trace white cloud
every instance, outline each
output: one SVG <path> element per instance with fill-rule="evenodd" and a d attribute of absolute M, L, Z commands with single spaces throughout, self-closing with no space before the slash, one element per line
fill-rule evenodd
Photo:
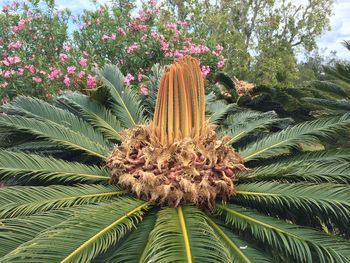
<path fill-rule="evenodd" d="M 331 18 L 331 30 L 325 33 L 320 37 L 318 38 L 317 42 L 320 48 L 326 48 L 328 53 L 333 50 L 337 52 L 337 56 L 342 59 L 350 60 L 350 52 L 341 44 L 345 40 L 350 40 L 350 0 L 339 0 L 335 2 L 333 15 Z"/>

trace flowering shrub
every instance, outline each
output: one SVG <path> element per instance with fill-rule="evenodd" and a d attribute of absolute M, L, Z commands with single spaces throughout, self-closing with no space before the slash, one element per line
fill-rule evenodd
<path fill-rule="evenodd" d="M 0 40 L 0 89 L 3 102 L 19 94 L 26 94 L 41 97 L 50 98 L 52 93 L 67 89 L 76 90 L 91 89 L 97 85 L 94 68 L 101 67 L 106 63 L 113 63 L 118 65 L 125 76 L 124 84 L 139 87 L 141 94 L 147 94 L 147 87 L 143 81 L 143 76 L 149 72 L 152 65 L 156 63 L 167 64 L 188 54 L 200 59 L 202 75 L 206 76 L 224 66 L 224 58 L 221 54 L 223 47 L 218 44 L 208 45 L 192 37 L 189 25 L 181 21 L 161 21 L 160 16 L 161 11 L 153 0 L 143 4 L 134 16 L 136 6 L 126 0 L 123 5 L 115 4 L 101 6 L 95 10 L 85 11 L 77 16 L 72 16 L 70 10 L 56 10 L 54 0 L 37 1 L 32 0 L 25 3 L 12 2 L 3 6 L 0 15 L 0 29 L 2 33 Z M 76 29 L 72 28 L 72 33 L 68 35 L 68 26 L 76 25 Z"/>

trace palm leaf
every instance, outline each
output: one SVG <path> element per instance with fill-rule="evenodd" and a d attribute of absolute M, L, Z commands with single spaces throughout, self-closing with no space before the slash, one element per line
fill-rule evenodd
<path fill-rule="evenodd" d="M 312 220 L 317 217 L 324 222 L 331 220 L 334 226 L 345 230 L 348 226 L 350 222 L 350 186 L 325 183 L 318 184 L 302 183 L 297 183 L 291 184 L 271 182 L 261 182 L 259 183 L 254 183 L 240 184 L 237 186 L 236 195 L 232 201 L 238 204 L 255 208 L 266 213 L 278 212 L 278 216 L 288 216 L 289 219 L 308 218 Z"/>
<path fill-rule="evenodd" d="M 291 261 L 303 263 L 314 262 L 327 263 L 331 262 L 338 263 L 345 263 L 349 261 L 350 253 L 350 242 L 346 240 L 317 231 L 310 228 L 303 227 L 285 222 L 285 221 L 262 215 L 252 210 L 243 208 L 236 205 L 231 205 L 217 204 L 217 212 L 225 219 L 227 224 L 231 225 L 236 229 L 246 232 L 256 239 L 265 244 L 270 246 L 274 249 L 281 255 L 288 257 Z"/>
<path fill-rule="evenodd" d="M 54 185 L 45 187 L 43 186 L 24 187 L 20 186 L 7 187 L 0 192 L 0 218 L 15 217 L 25 215 L 30 215 L 46 211 L 89 203 L 97 202 L 101 200 L 109 199 L 125 193 L 115 186 L 91 185 L 65 186 Z"/>
<path fill-rule="evenodd" d="M 215 231 L 226 244 L 226 246 L 230 249 L 233 260 L 232 262 L 245 263 L 265 263 L 272 262 L 272 258 L 270 256 L 256 248 L 250 243 L 238 236 L 234 234 L 222 223 L 218 222 L 218 220 L 213 220 L 208 217 L 206 219 L 208 223 Z"/>
<path fill-rule="evenodd" d="M 197 209 L 192 207 L 180 207 L 176 209 L 170 208 L 166 208 L 158 212 L 158 216 L 154 230 L 151 232 L 148 249 L 145 260 L 145 262 L 155 262 L 159 263 L 168 262 L 231 262 L 229 251 L 222 244 L 212 228 L 210 228 L 205 220 L 205 215 Z"/>
<path fill-rule="evenodd" d="M 301 161 L 282 162 L 270 165 L 261 166 L 251 170 L 247 173 L 242 173 L 236 174 L 240 181 L 240 182 L 249 181 L 277 180 L 282 181 L 286 180 L 291 181 L 306 181 L 315 183 L 326 182 L 348 184 L 350 181 L 349 173 L 350 165 L 348 159 L 337 158 L 332 160 L 316 161 L 305 162 Z"/>
<path fill-rule="evenodd" d="M 67 210 L 59 210 L 42 213 L 39 213 L 34 215 L 15 218 L 4 219 L 0 220 L 0 258 L 4 256 L 9 253 L 20 245 L 24 243 L 29 241 L 34 238 L 40 233 L 65 221 L 68 217 L 72 215 L 72 211 L 65 209 Z"/>
<path fill-rule="evenodd" d="M 69 218 L 62 223 L 41 233 L 35 238 L 23 244 L 0 259 L 1 262 L 60 262 L 64 263 L 71 262 L 89 262 L 99 254 L 105 251 L 112 246 L 129 231 L 133 228 L 135 224 L 142 218 L 143 212 L 148 207 L 148 203 L 138 200 L 127 198 L 121 198 L 116 200 L 100 202 L 99 205 L 82 207 L 81 209 L 77 210 L 75 216 Z M 54 235 L 54 244 L 51 240 Z"/>
<path fill-rule="evenodd" d="M 275 112 L 268 112 L 264 113 L 252 111 L 243 111 L 229 116 L 225 122 L 229 125 L 228 130 L 224 131 L 233 137 L 226 144 L 231 144 L 236 142 L 248 135 L 258 130 L 265 129 L 274 124 L 278 122 L 284 121 L 287 119 L 280 119 Z"/>
<path fill-rule="evenodd" d="M 124 86 L 124 77 L 120 71 L 117 66 L 106 64 L 102 70 L 98 70 L 97 74 L 99 78 L 104 84 L 108 91 L 110 98 L 107 99 L 109 105 L 112 111 L 113 111 L 126 129 L 137 123 L 140 123 L 144 121 L 143 114 L 143 109 L 139 100 L 136 94 L 129 88 Z"/>
<path fill-rule="evenodd" d="M 57 126 L 50 123 L 37 120 L 30 118 L 23 117 L 19 116 L 0 116 L 0 128 L 5 128 L 10 130 L 14 134 L 18 133 L 23 134 L 27 134 L 35 136 L 37 138 L 62 145 L 72 150 L 76 150 L 81 151 L 89 155 L 97 157 L 103 159 L 107 156 L 109 150 L 105 145 L 101 145 L 85 136 L 68 128 L 64 127 Z"/>
<path fill-rule="evenodd" d="M 326 138 L 332 136 L 338 131 L 350 125 L 350 121 L 349 114 L 346 114 L 340 117 L 326 118 L 305 122 L 285 129 L 248 145 L 244 148 L 239 150 L 240 153 L 247 161 L 261 158 L 265 158 L 280 155 L 284 153 L 288 153 L 289 149 L 297 147 L 303 144 L 312 144 L 319 141 L 317 139 L 321 137 Z"/>
<path fill-rule="evenodd" d="M 135 230 L 125 239 L 121 245 L 114 248 L 111 253 L 107 258 L 103 258 L 102 262 L 118 263 L 122 263 L 126 262 L 131 263 L 136 262 L 134 263 L 144 262 L 146 252 L 148 248 L 149 244 L 149 236 L 154 227 L 156 219 L 155 214 L 151 214 L 146 217 L 142 222 L 137 225 Z"/>
<path fill-rule="evenodd" d="M 206 118 L 207 122 L 212 123 L 217 123 L 224 118 L 224 116 L 228 114 L 228 113 L 233 107 L 233 105 L 232 104 L 228 104 L 223 100 L 216 100 L 216 101 L 209 103 L 206 104 Z"/>
<path fill-rule="evenodd" d="M 78 93 L 68 92 L 61 95 L 58 99 L 59 103 L 64 107 L 78 114 L 82 118 L 91 124 L 94 128 L 102 133 L 107 139 L 114 140 L 119 139 L 120 134 L 119 133 L 122 129 L 121 125 L 117 118 L 112 113 L 110 110 L 94 101 L 89 97 L 85 95 Z"/>
<path fill-rule="evenodd" d="M 94 166 L 90 166 L 74 162 L 70 162 L 57 159 L 50 157 L 43 157 L 39 155 L 20 153 L 22 152 L 13 152 L 4 150 L 0 150 L 0 179 L 13 179 L 26 182 L 30 182 L 35 181 L 36 183 L 41 182 L 60 182 L 64 183 L 77 182 L 106 182 L 110 177 L 110 171 L 107 169 Z"/>
<path fill-rule="evenodd" d="M 6 113 L 20 115 L 27 117 L 36 119 L 57 127 L 58 128 L 68 128 L 75 132 L 83 135 L 102 146 L 107 147 L 111 146 L 103 137 L 100 133 L 95 130 L 87 123 L 75 115 L 68 111 L 56 107 L 46 102 L 36 98 L 20 96 L 10 103 L 3 106 L 3 109 Z"/>

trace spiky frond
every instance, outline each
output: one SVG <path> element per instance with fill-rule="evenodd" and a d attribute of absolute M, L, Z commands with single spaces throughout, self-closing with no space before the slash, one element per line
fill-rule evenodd
<path fill-rule="evenodd" d="M 25 261 L 40 262 L 89 262 L 99 254 L 117 243 L 126 233 L 132 229 L 137 222 L 141 219 L 145 209 L 147 209 L 148 204 L 144 202 L 127 198 L 121 198 L 116 200 L 102 202 L 97 206 L 90 206 L 82 207 L 76 211 L 75 215 L 55 226 L 50 228 L 46 231 L 41 232 L 37 237 L 21 245 L 0 259 L 3 262 L 21 262 Z M 55 245 L 52 245 L 50 241 L 54 235 L 55 239 Z"/>
<path fill-rule="evenodd" d="M 288 153 L 291 148 L 300 146 L 302 144 L 312 144 L 318 141 L 320 137 L 326 138 L 333 135 L 338 131 L 350 125 L 350 114 L 346 114 L 336 118 L 326 118 L 302 123 L 285 129 L 277 133 L 268 136 L 256 142 L 249 144 L 239 151 L 246 161 L 261 158 L 265 158 L 280 155 L 284 153 Z"/>
<path fill-rule="evenodd" d="M 75 112 L 82 118 L 91 124 L 95 129 L 99 131 L 108 139 L 115 141 L 120 138 L 120 132 L 122 128 L 120 123 L 116 116 L 108 109 L 102 105 L 98 104 L 89 97 L 85 95 L 78 93 L 74 93 L 70 92 L 62 95 L 58 97 L 58 102 L 64 107 L 71 111 Z"/>
<path fill-rule="evenodd" d="M 161 263 L 170 262 L 231 262 L 230 254 L 227 248 L 225 248 L 212 228 L 206 222 L 204 214 L 195 208 L 191 207 L 178 207 L 177 209 L 169 208 L 159 212 L 154 230 L 151 233 L 146 255 L 145 262 L 157 262 Z M 202 237 L 205 232 L 205 238 Z"/>
<path fill-rule="evenodd" d="M 98 89 L 104 89 L 108 96 L 105 100 L 112 111 L 114 112 L 125 128 L 128 128 L 135 124 L 140 123 L 144 120 L 143 115 L 143 108 L 138 97 L 136 93 L 128 87 L 124 87 L 124 77 L 118 68 L 118 67 L 110 64 L 106 64 L 102 70 L 98 70 L 97 74 L 100 80 L 104 83 L 104 87 Z"/>
<path fill-rule="evenodd" d="M 262 113 L 254 111 L 243 111 L 230 115 L 226 122 L 228 126 L 228 130 L 229 131 L 225 130 L 226 134 L 228 131 L 232 138 L 226 144 L 231 144 L 236 142 L 240 140 L 250 134 L 259 130 L 267 128 L 275 123 L 284 121 L 284 119 L 279 118 L 275 112 L 270 112 Z"/>
<path fill-rule="evenodd" d="M 319 262 L 326 263 L 330 262 L 339 263 L 337 262 L 345 263 L 349 261 L 350 253 L 349 249 L 350 242 L 341 238 L 325 234 L 310 228 L 303 227 L 270 217 L 262 215 L 250 209 L 246 209 L 236 205 L 231 205 L 217 204 L 217 212 L 224 218 L 227 224 L 231 225 L 238 230 L 244 231 L 263 244 L 267 244 L 279 253 L 288 257 L 292 257 L 297 262 Z"/>
<path fill-rule="evenodd" d="M 0 192 L 0 218 L 16 217 L 24 215 L 31 215 L 36 213 L 84 204 L 112 198 L 125 193 L 117 187 L 113 186 L 93 185 L 63 186 L 54 185 L 52 186 L 37 186 L 29 187 L 15 186 L 6 188 Z"/>
<path fill-rule="evenodd" d="M 101 182 L 105 182 L 109 179 L 110 171 L 101 167 L 85 165 L 77 162 L 69 162 L 49 157 L 44 157 L 39 155 L 20 153 L 22 152 L 13 152 L 4 150 L 0 150 L 0 179 L 4 180 L 8 180 L 12 179 L 24 183 L 31 183 L 35 182 L 37 184 L 41 182 L 50 183 L 54 182 L 69 183 Z"/>
<path fill-rule="evenodd" d="M 306 181 L 316 183 L 326 182 L 348 184 L 350 181 L 349 173 L 350 165 L 348 158 L 336 158 L 329 160 L 320 158 L 319 160 L 301 161 L 280 162 L 275 164 L 260 166 L 250 170 L 247 174 L 240 173 L 236 176 L 242 181 L 250 181 L 273 180 L 284 181 L 282 180 L 293 181 Z"/>
<path fill-rule="evenodd" d="M 6 104 L 2 107 L 5 113 L 24 116 L 30 118 L 34 118 L 41 121 L 54 126 L 60 129 L 68 128 L 73 131 L 86 137 L 102 146 L 107 147 L 111 146 L 102 136 L 99 132 L 97 132 L 89 125 L 80 118 L 73 114 L 68 111 L 58 108 L 46 102 L 36 98 L 25 97 L 19 96 L 15 100 L 8 104 Z"/>
<path fill-rule="evenodd" d="M 255 207 L 266 213 L 273 211 L 278 213 L 280 217 L 286 216 L 287 219 L 297 219 L 301 217 L 305 219 L 313 220 L 317 217 L 323 222 L 331 221 L 336 229 L 337 225 L 341 229 L 345 229 L 350 222 L 350 189 L 349 185 L 339 184 L 323 183 L 319 184 L 313 183 L 297 183 L 291 184 L 272 182 L 261 182 L 259 183 L 251 183 L 241 184 L 237 186 L 236 196 L 232 201 L 241 205 Z"/>
<path fill-rule="evenodd" d="M 33 118 L 29 118 L 18 116 L 6 116 L 4 115 L 0 117 L 0 128 L 6 128 L 11 131 L 12 134 L 21 133 L 19 134 L 31 135 L 36 138 L 44 140 L 50 142 L 59 144 L 68 148 L 68 149 L 80 151 L 84 152 L 89 155 L 104 159 L 107 154 L 109 149 L 106 145 L 102 145 L 94 141 L 80 133 L 72 130 L 68 127 L 58 126 L 49 122 L 45 122 Z"/>

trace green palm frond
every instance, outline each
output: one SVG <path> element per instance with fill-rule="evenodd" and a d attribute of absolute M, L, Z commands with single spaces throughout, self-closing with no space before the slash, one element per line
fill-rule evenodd
<path fill-rule="evenodd" d="M 91 124 L 94 128 L 102 133 L 106 138 L 114 141 L 119 138 L 120 134 L 119 133 L 122 129 L 121 125 L 116 116 L 114 116 L 110 110 L 94 101 L 89 97 L 85 95 L 78 93 L 68 92 L 58 97 L 59 103 L 69 110 L 73 111 L 77 114 L 82 118 Z"/>
<path fill-rule="evenodd" d="M 39 139 L 54 143 L 62 145 L 68 148 L 68 149 L 82 151 L 88 155 L 97 157 L 103 159 L 108 155 L 109 148 L 94 141 L 80 133 L 65 127 L 56 125 L 31 118 L 29 118 L 18 116 L 0 116 L 0 128 L 5 128 L 11 131 L 12 135 L 18 133 L 23 134 L 32 135 Z"/>
<path fill-rule="evenodd" d="M 75 115 L 70 112 L 56 107 L 46 102 L 36 98 L 26 97 L 20 96 L 10 103 L 3 106 L 3 108 L 6 113 L 20 115 L 30 118 L 34 118 L 41 121 L 54 126 L 58 128 L 68 128 L 75 132 L 83 135 L 102 146 L 107 147 L 111 146 L 103 137 L 100 133 L 96 131 L 87 123 Z"/>
<path fill-rule="evenodd" d="M 245 263 L 265 263 L 272 262 L 272 258 L 265 252 L 261 251 L 245 240 L 234 234 L 221 221 L 221 223 L 214 219 L 206 218 L 208 223 L 215 231 L 230 250 L 233 260 L 232 262 Z"/>
<path fill-rule="evenodd" d="M 350 164 L 348 159 L 337 158 L 339 159 L 314 161 L 306 162 L 300 161 L 282 162 L 264 166 L 260 166 L 250 170 L 248 173 L 243 173 L 237 174 L 237 176 L 241 182 L 248 181 L 262 181 L 271 180 L 286 181 L 284 180 L 293 181 L 306 181 L 314 183 L 328 182 L 335 183 L 348 184 L 350 180 L 349 174 Z"/>
<path fill-rule="evenodd" d="M 231 262 L 229 250 L 222 244 L 212 228 L 206 222 L 204 214 L 195 208 L 186 206 L 175 209 L 171 208 L 166 208 L 158 212 L 156 224 L 153 231 L 151 233 L 145 262 L 156 262 L 160 263 L 167 262 Z"/>
<path fill-rule="evenodd" d="M 135 230 L 129 235 L 121 245 L 116 247 L 117 248 L 112 248 L 112 252 L 105 259 L 103 256 L 101 262 L 112 263 L 122 263 L 126 262 L 131 263 L 135 263 L 144 262 L 147 250 L 149 249 L 149 236 L 154 227 L 156 219 L 155 214 L 149 214 L 146 218 L 142 220 L 142 222 L 137 225 Z"/>
<path fill-rule="evenodd" d="M 233 105 L 232 104 L 228 104 L 223 100 L 216 100 L 216 101 L 209 103 L 206 104 L 206 119 L 208 122 L 216 124 L 217 123 L 223 119 L 229 112 L 233 107 Z"/>
<path fill-rule="evenodd" d="M 97 74 L 99 78 L 104 84 L 108 91 L 109 97 L 107 100 L 110 108 L 116 115 L 126 129 L 137 123 L 140 123 L 144 121 L 143 112 L 143 108 L 137 95 L 128 87 L 124 87 L 124 76 L 120 71 L 117 66 L 106 64 L 102 70 L 98 70 Z"/>
<path fill-rule="evenodd" d="M 72 211 L 66 209 L 64 210 L 59 210 L 42 213 L 34 214 L 36 215 L 26 216 L 16 218 L 0 219 L 0 238 L 1 242 L 0 251 L 0 258 L 4 257 L 7 254 L 22 244 L 29 241 L 34 238 L 40 233 L 65 221 L 68 217 L 72 215 Z"/>
<path fill-rule="evenodd" d="M 109 181 L 110 176 L 110 170 L 96 166 L 86 165 L 76 162 L 70 162 L 57 159 L 50 157 L 45 157 L 33 154 L 28 154 L 21 152 L 13 152 L 4 150 L 0 150 L 0 179 L 10 180 L 12 179 L 23 182 L 31 182 L 35 181 L 36 183 L 43 182 L 49 183 L 54 182 L 70 183 L 103 182 Z"/>
<path fill-rule="evenodd" d="M 308 90 L 312 93 L 316 92 L 324 92 L 325 98 L 329 99 L 333 98 L 335 99 L 339 99 L 347 97 L 350 95 L 348 90 L 334 83 L 327 81 L 322 81 L 314 80 L 316 81 L 311 81 L 304 84 L 305 85 L 307 90 Z"/>
<path fill-rule="evenodd" d="M 236 192 L 237 196 L 234 197 L 232 201 L 238 204 L 255 208 L 266 213 L 278 212 L 279 217 L 287 216 L 289 219 L 308 218 L 312 220 L 317 217 L 324 222 L 330 220 L 335 228 L 340 225 L 340 229 L 346 229 L 350 222 L 350 186 L 341 184 L 320 183 L 322 184 L 298 183 L 291 184 L 272 182 L 261 182 L 259 183 L 254 183 L 238 184 Z"/>
<path fill-rule="evenodd" d="M 89 262 L 99 254 L 106 251 L 110 247 L 116 244 L 127 232 L 131 230 L 134 226 L 142 217 L 149 204 L 139 200 L 127 198 L 120 198 L 116 200 L 100 202 L 99 205 L 82 207 L 71 217 L 55 227 L 49 229 L 40 233 L 37 237 L 21 245 L 0 259 L 1 262 L 60 262 L 64 263 L 71 262 Z M 54 245 L 50 242 L 54 235 L 55 241 Z"/>
<path fill-rule="evenodd" d="M 288 153 L 291 148 L 295 148 L 303 144 L 311 144 L 319 142 L 319 138 L 326 138 L 336 134 L 336 132 L 350 125 L 350 114 L 346 114 L 340 117 L 328 118 L 324 118 L 312 121 L 305 122 L 285 129 L 262 139 L 247 145 L 244 149 L 239 149 L 240 153 L 247 161 L 262 158 L 266 158 Z"/>
<path fill-rule="evenodd" d="M 100 200 L 110 199 L 125 193 L 115 186 L 93 185 L 63 186 L 57 185 L 52 186 L 35 186 L 29 187 L 15 186 L 6 188 L 0 192 L 0 218 L 18 217 L 24 215 L 30 215 L 46 211 L 83 204 L 96 202 Z"/>
<path fill-rule="evenodd" d="M 270 126 L 276 123 L 284 121 L 285 119 L 278 118 L 277 114 L 274 112 L 268 112 L 264 113 L 253 111 L 242 111 L 229 116 L 226 121 L 228 128 L 225 132 L 230 134 L 232 138 L 226 144 L 231 144 L 236 142 L 248 135 L 254 132 L 262 129 L 266 129 Z"/>
<path fill-rule="evenodd" d="M 331 262 L 336 263 L 344 263 L 349 262 L 350 256 L 350 241 L 341 238 L 326 234 L 310 228 L 303 227 L 270 217 L 262 215 L 252 210 L 235 205 L 231 205 L 217 204 L 217 211 L 225 220 L 225 222 L 233 227 L 237 230 L 244 231 L 263 244 L 271 246 L 275 250 L 281 255 L 293 258 L 297 262 L 316 262 L 327 263 Z"/>
<path fill-rule="evenodd" d="M 313 98 L 307 97 L 302 100 L 314 105 L 315 105 L 315 109 L 321 110 L 319 109 L 321 108 L 325 110 L 330 110 L 332 114 L 332 110 L 335 114 L 343 114 L 350 111 L 350 101 L 345 99 L 335 100 L 322 99 L 318 98 Z"/>

